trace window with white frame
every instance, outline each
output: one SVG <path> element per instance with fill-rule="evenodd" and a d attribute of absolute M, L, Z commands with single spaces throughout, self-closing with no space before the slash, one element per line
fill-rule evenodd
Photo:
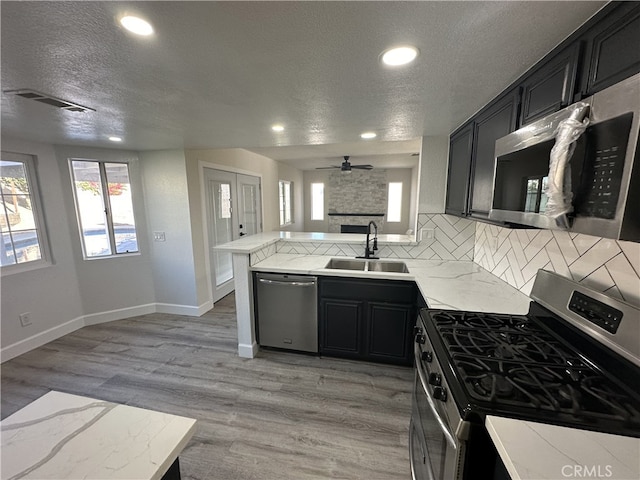
<path fill-rule="evenodd" d="M 279 180 L 279 200 L 280 222 L 280 226 L 290 225 L 292 222 L 292 183 L 289 181 Z"/>
<path fill-rule="evenodd" d="M 386 222 L 401 222 L 402 206 L 402 182 L 389 182 L 388 187 L 388 202 L 387 215 Z"/>
<path fill-rule="evenodd" d="M 131 186 L 128 164 L 81 159 L 71 159 L 70 163 L 74 187 L 74 192 L 82 242 L 85 258 L 100 257 L 139 252 L 133 209 Z"/>
<path fill-rule="evenodd" d="M 46 263 L 46 234 L 40 208 L 38 187 L 35 172 L 35 161 L 33 156 L 2 151 L 0 162 L 0 186 L 2 205 L 2 210 L 0 220 L 0 228 L 2 239 L 0 250 L 0 264 L 5 272 L 13 271 L 18 266 L 25 264 L 35 265 L 39 263 Z"/>
<path fill-rule="evenodd" d="M 324 183 L 311 183 L 311 220 L 324 220 Z"/>

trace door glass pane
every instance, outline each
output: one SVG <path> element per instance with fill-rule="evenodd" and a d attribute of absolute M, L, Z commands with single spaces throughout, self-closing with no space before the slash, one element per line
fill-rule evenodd
<path fill-rule="evenodd" d="M 108 192 L 111 209 L 116 249 L 116 253 L 138 252 L 138 248 L 133 211 L 133 204 L 131 194 L 131 189 L 128 170 L 128 165 L 119 163 L 106 163 L 105 168 Z"/>
<path fill-rule="evenodd" d="M 242 202 L 243 208 L 243 230 L 245 234 L 252 235 L 258 232 L 257 217 L 257 204 L 256 200 L 257 194 L 257 189 L 256 185 L 244 184 L 241 187 Z"/>
<path fill-rule="evenodd" d="M 112 255 L 108 234 L 106 216 L 98 162 L 74 161 L 72 163 L 74 182 L 76 193 L 78 214 L 80 221 L 86 257 L 106 255 Z"/>
<path fill-rule="evenodd" d="M 231 211 L 232 213 L 231 198 L 231 185 L 225 182 L 210 180 L 210 192 L 212 192 L 211 207 L 211 211 L 214 212 L 213 221 L 211 232 L 214 244 L 217 245 L 231 241 L 233 239 L 232 232 Z M 228 252 L 220 252 L 214 250 L 215 262 L 216 267 L 215 272 L 215 283 L 217 287 L 233 278 L 232 254 Z"/>

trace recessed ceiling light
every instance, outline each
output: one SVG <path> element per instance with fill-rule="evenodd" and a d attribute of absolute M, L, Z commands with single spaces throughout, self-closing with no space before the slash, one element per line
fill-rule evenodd
<path fill-rule="evenodd" d="M 128 30 L 138 35 L 145 36 L 150 36 L 153 32 L 153 28 L 151 24 L 141 18 L 134 16 L 125 16 L 120 19 L 121 25 Z"/>
<path fill-rule="evenodd" d="M 113 142 L 121 142 L 123 138 L 115 136 L 111 136 L 107 138 Z"/>
<path fill-rule="evenodd" d="M 395 47 L 385 51 L 381 56 L 381 59 L 383 63 L 389 66 L 398 66 L 407 64 L 413 61 L 417 56 L 419 52 L 418 49 L 412 46 L 402 46 L 398 47 Z"/>
<path fill-rule="evenodd" d="M 271 127 L 273 131 L 277 132 L 281 132 L 284 131 L 284 126 L 282 125 L 276 124 Z"/>
<path fill-rule="evenodd" d="M 363 139 L 372 139 L 377 137 L 377 134 L 373 132 L 365 132 L 360 135 L 360 137 Z"/>

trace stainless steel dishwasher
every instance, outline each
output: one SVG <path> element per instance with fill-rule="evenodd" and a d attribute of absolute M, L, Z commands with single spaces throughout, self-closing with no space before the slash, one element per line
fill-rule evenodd
<path fill-rule="evenodd" d="M 318 352 L 317 293 L 317 277 L 285 274 L 256 273 L 257 332 L 258 342 L 261 346 L 275 347 L 308 352 Z"/>

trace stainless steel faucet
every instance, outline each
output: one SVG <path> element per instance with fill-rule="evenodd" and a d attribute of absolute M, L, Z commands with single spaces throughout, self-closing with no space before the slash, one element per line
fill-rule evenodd
<path fill-rule="evenodd" d="M 363 257 L 356 257 L 359 258 L 376 259 L 379 257 L 374 256 L 375 251 L 378 250 L 377 241 L 377 226 L 374 221 L 370 221 L 367 228 L 365 252 Z M 373 246 L 371 249 L 369 248 L 371 228 L 373 224 L 374 230 Z"/>

